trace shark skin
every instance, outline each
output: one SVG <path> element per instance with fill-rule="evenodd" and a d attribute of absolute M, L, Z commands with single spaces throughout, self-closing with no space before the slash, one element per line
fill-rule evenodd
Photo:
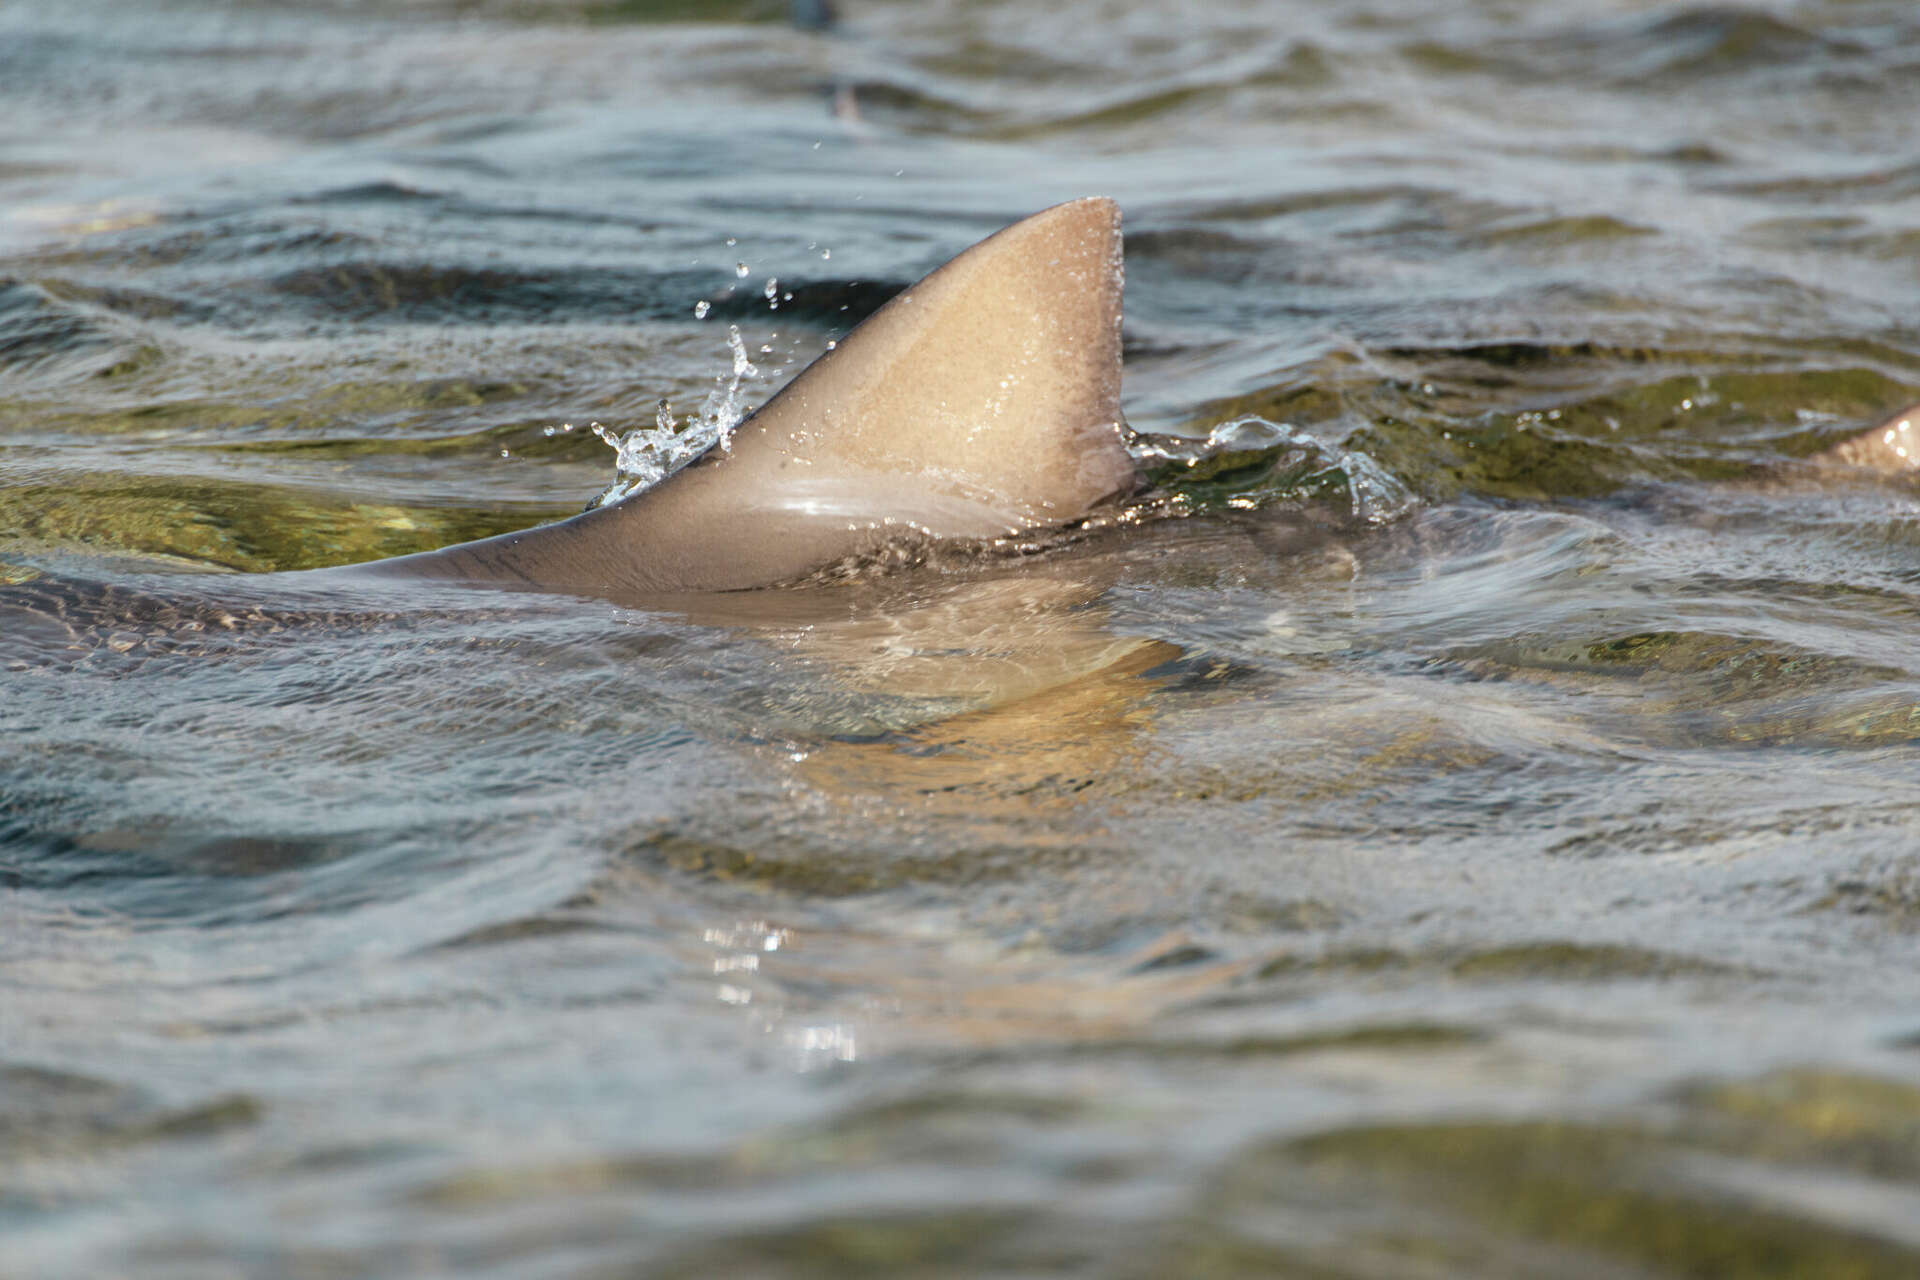
<path fill-rule="evenodd" d="M 1895 414 L 1874 428 L 1815 455 L 1813 460 L 1818 463 L 1867 469 L 1887 475 L 1904 475 L 1920 469 L 1920 405 L 1914 405 Z"/>
<path fill-rule="evenodd" d="M 784 583 L 904 537 L 992 539 L 1065 524 L 1136 488 L 1136 469 L 1124 445 L 1120 403 L 1121 229 L 1115 202 L 1095 196 L 1045 209 L 983 240 L 898 295 L 810 365 L 735 430 L 730 441 L 661 483 L 622 502 L 549 525 L 429 552 L 319 573 L 446 580 L 627 600 L 758 588 Z"/>

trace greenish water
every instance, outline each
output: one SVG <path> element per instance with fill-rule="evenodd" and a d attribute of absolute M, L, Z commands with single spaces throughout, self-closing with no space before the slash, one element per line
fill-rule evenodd
<path fill-rule="evenodd" d="M 1801 0 L 1739 6 L 1556 0 L 994 4 L 845 2 L 837 28 L 797 29 L 777 4 L 25 2 L 0 11 L 0 1267 L 8 1276 L 1908 1276 L 1920 1269 L 1919 507 L 1912 484 L 1814 467 L 1809 457 L 1920 398 L 1920 24 L 1904 2 Z M 1157 487 L 1127 520 L 1018 561 L 937 551 L 893 574 L 658 608 L 445 589 L 339 591 L 248 575 L 408 553 L 576 512 L 609 482 L 612 452 L 587 429 L 651 424 L 662 397 L 685 415 L 729 372 L 726 325 L 739 324 L 770 389 L 898 287 L 1008 220 L 1089 192 L 1114 195 L 1128 219 L 1127 406 L 1137 430 L 1218 443 L 1141 447 Z"/>

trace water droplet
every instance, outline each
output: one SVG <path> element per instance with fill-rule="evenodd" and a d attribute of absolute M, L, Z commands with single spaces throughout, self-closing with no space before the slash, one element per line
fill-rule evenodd
<path fill-rule="evenodd" d="M 503 447 L 500 451 L 499 456 L 504 459 L 510 457 L 510 451 Z"/>
<path fill-rule="evenodd" d="M 762 291 L 763 296 L 770 300 L 775 298 L 779 290 L 777 277 L 769 277 L 763 286 Z"/>
<path fill-rule="evenodd" d="M 821 249 L 821 258 L 824 260 L 831 260 L 831 249 Z"/>
<path fill-rule="evenodd" d="M 747 264 L 743 262 L 736 262 L 735 269 L 737 278 L 746 278 L 749 274 L 749 268 Z"/>
<path fill-rule="evenodd" d="M 727 247 L 733 247 L 737 245 L 737 238 L 730 236 L 726 238 L 725 243 Z"/>
<path fill-rule="evenodd" d="M 749 357 L 737 324 L 729 324 L 727 341 L 732 357 L 732 375 L 716 375 L 714 388 L 708 392 L 698 411 L 684 420 L 678 420 L 666 398 L 657 402 L 655 423 L 617 435 L 596 423 L 589 424 L 596 435 L 616 451 L 616 475 L 594 505 L 607 506 L 655 485 L 716 446 L 724 450 L 729 447 L 732 431 L 751 411 L 743 393 L 745 381 L 762 373 Z"/>
<path fill-rule="evenodd" d="M 709 301 L 704 299 L 697 302 L 694 307 L 693 313 L 697 319 L 704 319 L 710 313 L 711 305 Z"/>

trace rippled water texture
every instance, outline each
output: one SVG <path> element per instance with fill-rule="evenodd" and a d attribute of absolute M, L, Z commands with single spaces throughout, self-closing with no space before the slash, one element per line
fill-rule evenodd
<path fill-rule="evenodd" d="M 25 0 L 0 11 L 0 1270 L 11 1276 L 1910 1276 L 1920 1272 L 1920 659 L 1920 514 L 1912 485 L 1820 469 L 1806 458 L 1920 396 L 1920 26 L 1910 0 L 1784 0 L 1740 6 L 1608 0 L 843 3 L 836 28 L 800 27 L 774 2 Z M 731 373 L 726 327 L 739 325 L 764 393 L 908 280 L 1018 215 L 1087 192 L 1117 197 L 1128 227 L 1127 404 L 1136 429 L 1224 442 L 1143 451 L 1161 485 L 1136 521 L 1018 561 L 958 557 L 694 609 L 462 591 L 266 597 L 240 575 L 407 553 L 578 511 L 609 483 L 612 434 L 694 414 Z"/>

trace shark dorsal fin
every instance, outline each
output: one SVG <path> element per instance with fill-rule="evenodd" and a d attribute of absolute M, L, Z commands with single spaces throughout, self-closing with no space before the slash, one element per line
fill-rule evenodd
<path fill-rule="evenodd" d="M 392 562 L 393 571 L 615 597 L 752 588 L 788 581 L 905 533 L 982 539 L 1070 521 L 1133 485 L 1136 471 L 1123 443 L 1120 407 L 1121 240 L 1117 206 L 1091 197 L 1046 209 L 982 241 L 897 296 L 796 377 L 736 430 L 732 442 L 651 489 L 572 520 Z"/>
<path fill-rule="evenodd" d="M 744 460 L 761 456 L 847 475 L 912 477 L 919 488 L 992 512 L 976 527 L 941 529 L 937 510 L 924 513 L 936 533 L 981 535 L 1070 519 L 1132 483 L 1133 469 L 1120 440 L 1120 332 L 1122 276 L 1119 212 L 1111 200 L 1093 197 L 1049 208 L 987 238 L 901 293 L 782 389 L 738 431 L 732 449 Z"/>

